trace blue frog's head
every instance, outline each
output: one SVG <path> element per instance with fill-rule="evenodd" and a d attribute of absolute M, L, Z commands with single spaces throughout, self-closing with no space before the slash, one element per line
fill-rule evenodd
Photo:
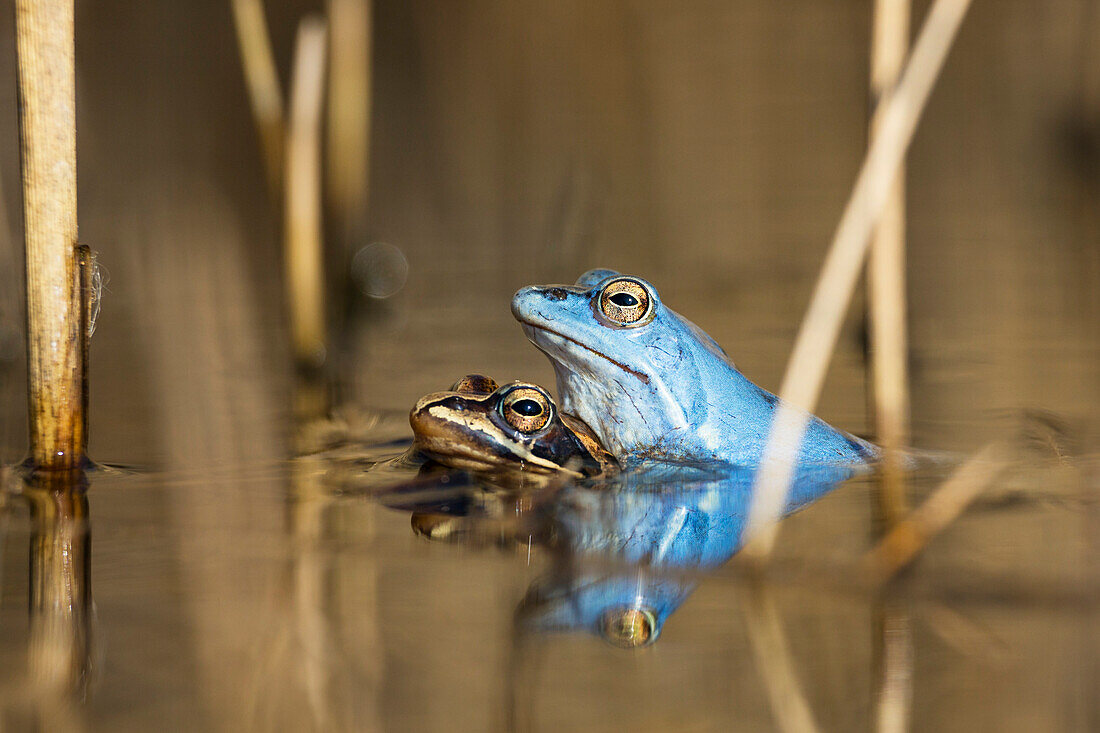
<path fill-rule="evenodd" d="M 593 270 L 582 275 L 574 286 L 529 286 L 515 293 L 511 312 L 520 321 L 529 339 L 549 357 L 555 368 L 563 409 L 585 420 L 601 436 L 610 452 L 624 457 L 659 446 L 666 457 L 678 455 L 676 440 L 693 441 L 693 445 L 683 445 L 682 454 L 696 457 L 707 454 L 708 428 L 713 425 L 715 454 L 719 453 L 723 427 L 711 420 L 716 394 L 728 391 L 732 369 L 724 351 L 702 330 L 663 304 L 655 288 L 645 280 L 607 270 Z"/>

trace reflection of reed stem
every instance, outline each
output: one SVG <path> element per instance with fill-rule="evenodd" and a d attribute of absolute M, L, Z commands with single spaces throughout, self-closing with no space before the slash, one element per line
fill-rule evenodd
<path fill-rule="evenodd" d="M 91 605 L 90 574 L 90 534 L 88 528 L 88 504 L 81 475 L 74 473 L 45 473 L 26 489 L 25 494 L 30 504 L 34 530 L 30 550 L 30 610 L 31 614 L 29 655 L 32 679 L 43 693 L 61 695 L 81 693 L 86 683 L 89 664 L 89 620 Z"/>
<path fill-rule="evenodd" d="M 74 33 L 74 0 L 16 0 L 16 13 L 26 257 L 28 378 L 32 461 L 39 467 L 58 470 L 72 469 L 82 461 L 85 445 L 83 410 L 83 368 L 81 342 L 82 303 L 74 251 L 77 235 L 76 188 Z"/>
<path fill-rule="evenodd" d="M 748 635 L 756 663 L 761 675 L 778 728 L 785 733 L 811 733 L 818 730 L 808 703 L 803 694 L 793 667 L 788 646 L 771 590 L 756 578 L 745 585 L 746 595 L 744 605 Z"/>
<path fill-rule="evenodd" d="M 912 695 L 913 653 L 909 613 L 899 604 L 888 600 L 881 603 L 876 610 L 879 637 L 877 641 L 876 658 L 878 666 L 878 675 L 876 695 L 876 732 L 881 733 L 903 733 L 908 727 Z"/>
<path fill-rule="evenodd" d="M 1011 455 L 1003 444 L 990 444 L 973 455 L 963 464 L 922 504 L 896 525 L 864 559 L 876 580 L 885 581 L 913 560 L 933 536 L 939 533 L 954 521 L 978 495 L 1008 467 Z"/>
<path fill-rule="evenodd" d="M 298 659 L 315 730 L 327 730 L 333 728 L 332 670 L 336 649 L 332 636 L 331 622 L 325 610 L 331 603 L 331 565 L 321 546 L 324 535 L 324 517 L 329 501 L 321 482 L 322 471 L 318 469 L 315 459 L 300 458 L 292 469 L 293 491 L 291 510 L 291 522 L 296 551 L 293 562 L 294 612 L 301 655 Z"/>
<path fill-rule="evenodd" d="M 906 513 L 905 482 L 901 451 L 909 440 L 909 396 L 908 392 L 905 255 L 905 168 L 901 165 L 871 242 L 868 265 L 871 349 L 876 435 L 884 450 L 879 509 L 890 527 Z M 910 0 L 875 0 L 871 61 L 871 91 L 877 107 L 871 125 L 872 139 L 883 123 L 878 105 L 897 83 L 908 45 Z"/>
<path fill-rule="evenodd" d="M 802 322 L 780 390 L 781 402 L 772 421 L 769 439 L 754 487 L 754 498 L 748 521 L 746 555 L 761 558 L 768 556 L 775 541 L 776 523 L 785 503 L 787 491 L 809 418 L 808 412 L 815 407 L 832 353 L 867 250 L 870 234 L 886 205 L 920 115 L 971 0 L 936 0 L 928 14 L 897 88 L 883 101 L 877 133 L 868 151 L 829 250 L 808 309 Z"/>
<path fill-rule="evenodd" d="M 270 191 L 274 200 L 278 200 L 281 184 L 284 136 L 283 101 L 262 0 L 232 0 L 232 7 L 243 71 L 254 119 L 258 132 Z"/>
<path fill-rule="evenodd" d="M 325 360 L 325 321 L 324 317 L 321 200 L 321 125 L 326 47 L 326 31 L 324 21 L 317 17 L 308 17 L 299 25 L 291 83 L 291 100 L 286 150 L 285 189 L 285 250 L 292 344 L 299 366 L 309 369 L 318 369 Z"/>

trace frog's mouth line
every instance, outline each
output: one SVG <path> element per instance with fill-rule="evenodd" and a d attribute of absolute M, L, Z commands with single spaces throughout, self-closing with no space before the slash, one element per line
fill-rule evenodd
<path fill-rule="evenodd" d="M 624 371 L 632 375 L 641 381 L 646 384 L 650 384 L 650 378 L 645 374 L 631 368 L 601 352 L 566 335 L 553 329 L 543 326 L 537 325 L 529 321 L 519 318 L 520 322 L 534 330 L 543 331 L 547 333 L 553 334 L 582 348 L 608 361 Z"/>

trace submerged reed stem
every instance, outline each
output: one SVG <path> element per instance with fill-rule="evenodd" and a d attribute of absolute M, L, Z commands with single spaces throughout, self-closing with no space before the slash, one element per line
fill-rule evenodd
<path fill-rule="evenodd" d="M 879 498 L 879 510 L 887 525 L 892 526 L 906 514 L 907 508 L 902 450 L 909 442 L 908 338 L 906 318 L 905 197 L 905 174 L 902 162 L 873 237 L 869 250 L 868 273 L 870 316 L 870 336 L 876 436 L 884 451 Z M 871 93 L 876 106 L 871 123 L 871 138 L 877 135 L 882 123 L 881 102 L 897 83 L 908 47 L 910 0 L 875 0 L 871 56 Z"/>
<path fill-rule="evenodd" d="M 833 350 L 866 254 L 870 235 L 884 210 L 918 120 L 971 0 L 936 0 L 928 14 L 897 88 L 883 101 L 878 132 L 871 144 L 831 245 L 797 337 L 780 390 L 781 400 L 770 429 L 769 438 L 755 484 L 746 532 L 749 539 L 745 548 L 746 556 L 763 559 L 769 555 L 775 542 L 776 522 L 781 514 L 810 415 L 817 402 Z"/>
<path fill-rule="evenodd" d="M 41 692 L 63 696 L 74 693 L 79 696 L 86 686 L 91 658 L 90 622 L 92 605 L 90 582 L 90 540 L 88 520 L 88 505 L 82 476 L 55 472 L 38 476 L 25 486 L 24 495 L 29 502 L 33 527 L 31 539 L 29 593 L 30 619 L 29 659 L 32 679 Z"/>
<path fill-rule="evenodd" d="M 16 19 L 26 263 L 28 384 L 31 459 L 37 469 L 68 470 L 81 465 L 86 445 L 84 413 L 83 302 L 75 248 L 77 236 L 74 33 L 74 0 L 16 0 Z"/>

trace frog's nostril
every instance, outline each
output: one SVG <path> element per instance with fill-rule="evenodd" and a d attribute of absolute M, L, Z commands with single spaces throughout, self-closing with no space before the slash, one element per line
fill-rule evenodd
<path fill-rule="evenodd" d="M 568 294 L 565 289 L 558 287 L 552 287 L 554 288 L 549 288 L 543 291 L 543 295 L 548 299 L 559 301 L 565 300 Z"/>

